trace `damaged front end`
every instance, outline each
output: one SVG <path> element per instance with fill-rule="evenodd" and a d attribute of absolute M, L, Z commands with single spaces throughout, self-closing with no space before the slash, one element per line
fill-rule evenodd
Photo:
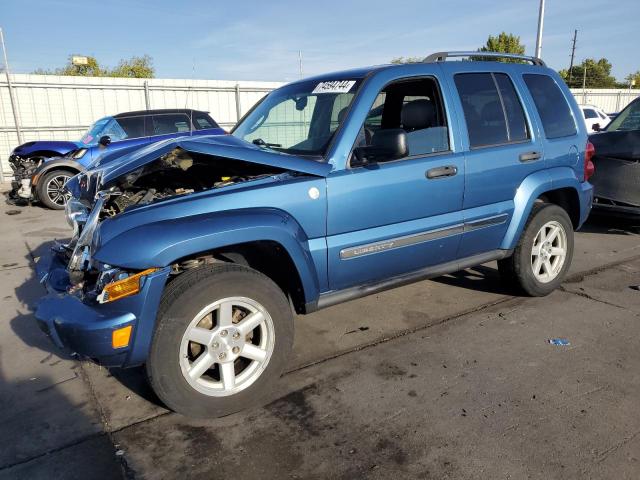
<path fill-rule="evenodd" d="M 12 189 L 10 193 L 10 198 L 14 200 L 19 200 L 28 201 L 32 199 L 32 178 L 36 171 L 45 161 L 47 157 L 42 157 L 36 156 L 28 158 L 23 158 L 14 154 L 9 157 L 9 163 L 12 169 L 13 173 Z"/>
<path fill-rule="evenodd" d="M 180 147 L 175 147 L 151 161 L 108 181 L 108 170 L 94 169 L 80 174 L 68 182 L 67 187 L 72 193 L 72 197 L 68 202 L 65 209 L 67 221 L 74 231 L 72 239 L 68 244 L 56 246 L 57 254 L 64 256 L 67 263 L 68 285 L 66 290 L 84 301 L 105 303 L 113 300 L 113 294 L 106 292 L 105 288 L 114 282 L 121 281 L 140 273 L 103 264 L 94 258 L 101 245 L 100 226 L 105 220 L 116 221 L 118 216 L 128 211 L 148 205 L 155 204 L 174 198 L 229 187 L 251 181 L 285 174 L 286 170 L 278 167 L 220 157 L 216 157 L 197 151 L 188 151 Z"/>
<path fill-rule="evenodd" d="M 96 359 L 103 365 L 132 366 L 145 361 L 158 306 L 168 279 L 197 264 L 215 261 L 205 251 L 200 259 L 155 261 L 137 256 L 135 262 L 126 261 L 132 242 L 144 242 L 144 237 L 129 237 L 126 233 L 148 223 L 152 225 L 169 212 L 173 215 L 192 215 L 195 202 L 213 213 L 216 209 L 214 203 L 218 193 L 244 190 L 244 185 L 265 186 L 303 174 L 325 177 L 332 168 L 327 164 L 262 150 L 234 138 L 210 137 L 196 140 L 174 139 L 141 148 L 109 162 L 97 162 L 89 169 L 73 177 L 65 186 L 72 194 L 66 205 L 66 219 L 74 231 L 70 243 L 56 245 L 49 256 L 38 261 L 39 276 L 50 293 L 39 303 L 36 315 L 41 327 L 59 347 Z M 111 337 L 127 328 L 131 338 L 131 342 L 117 343 Z"/>

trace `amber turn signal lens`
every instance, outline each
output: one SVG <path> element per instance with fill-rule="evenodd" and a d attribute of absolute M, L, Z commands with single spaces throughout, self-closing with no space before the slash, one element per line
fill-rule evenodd
<path fill-rule="evenodd" d="M 131 325 L 112 331 L 112 347 L 115 349 L 126 347 L 128 346 L 132 330 L 132 326 Z"/>
<path fill-rule="evenodd" d="M 106 285 L 101 295 L 103 300 L 101 300 L 103 303 L 112 301 L 139 293 L 142 276 L 143 277 L 150 274 L 158 270 L 157 268 L 151 268 L 130 276 L 124 279 L 113 282 Z"/>

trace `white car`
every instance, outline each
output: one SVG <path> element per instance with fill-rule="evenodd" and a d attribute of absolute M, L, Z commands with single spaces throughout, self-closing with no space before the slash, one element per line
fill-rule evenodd
<path fill-rule="evenodd" d="M 605 128 L 610 122 L 611 118 L 598 107 L 591 105 L 579 105 L 583 115 L 587 127 L 588 133 L 594 133 L 599 131 Z"/>

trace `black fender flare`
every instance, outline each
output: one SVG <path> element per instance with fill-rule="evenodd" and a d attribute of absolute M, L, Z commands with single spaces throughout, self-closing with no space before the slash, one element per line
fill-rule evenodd
<path fill-rule="evenodd" d="M 69 171 L 75 174 L 79 173 L 85 170 L 83 166 L 76 161 L 68 158 L 61 157 L 43 163 L 36 169 L 32 178 L 32 185 L 35 187 L 42 176 L 48 172 L 56 169 Z"/>

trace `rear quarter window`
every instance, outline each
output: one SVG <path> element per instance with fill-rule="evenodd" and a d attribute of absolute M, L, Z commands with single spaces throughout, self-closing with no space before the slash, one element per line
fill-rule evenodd
<path fill-rule="evenodd" d="M 219 128 L 216 122 L 208 115 L 201 113 L 197 113 L 193 112 L 193 125 L 196 130 L 208 129 Z"/>
<path fill-rule="evenodd" d="M 542 122 L 543 129 L 546 137 L 550 139 L 558 138 L 575 135 L 577 132 L 576 125 L 572 115 L 570 107 L 565 97 L 557 84 L 550 76 L 541 74 L 524 74 L 523 78 L 533 99 Z"/>

